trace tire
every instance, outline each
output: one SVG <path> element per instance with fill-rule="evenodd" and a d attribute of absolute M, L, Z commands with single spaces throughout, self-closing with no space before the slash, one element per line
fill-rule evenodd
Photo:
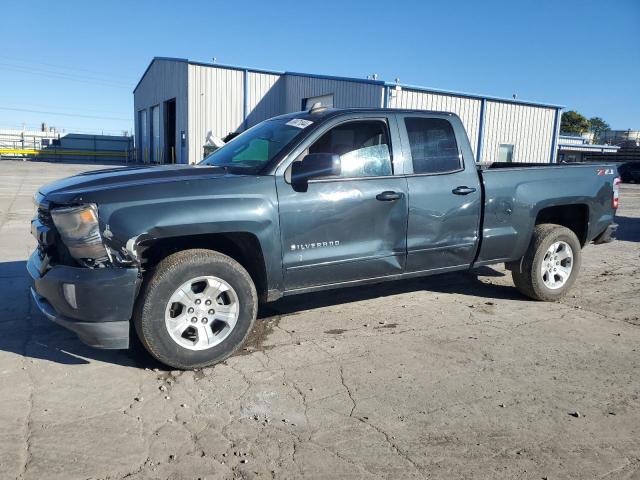
<path fill-rule="evenodd" d="M 567 293 L 575 281 L 581 266 L 581 245 L 574 232 L 563 226 L 552 224 L 540 224 L 535 227 L 533 236 L 528 249 L 521 261 L 510 265 L 515 286 L 523 294 L 532 299 L 543 301 L 557 301 Z M 569 245 L 572 256 L 570 272 L 561 285 L 550 289 L 549 284 L 554 283 L 557 278 L 559 283 L 560 277 L 552 272 L 550 278 L 549 271 L 543 275 L 543 266 L 550 265 L 550 270 L 557 264 L 550 259 L 545 257 L 550 248 L 554 245 L 558 245 L 558 241 L 563 249 L 562 243 Z M 565 260 L 560 260 L 565 265 L 569 265 Z M 568 269 L 564 266 L 563 273 Z"/>
<path fill-rule="evenodd" d="M 244 342 L 255 322 L 258 306 L 258 298 L 255 286 L 249 274 L 240 264 L 231 258 L 216 251 L 201 249 L 190 249 L 173 254 L 160 261 L 145 281 L 134 314 L 134 323 L 138 337 L 151 355 L 164 364 L 179 369 L 190 369 L 208 366 L 221 362 L 233 354 Z M 217 320 L 218 316 L 236 319 L 232 321 Z M 198 288 L 203 288 L 202 292 L 197 292 Z M 184 294 L 189 289 L 191 293 Z"/>

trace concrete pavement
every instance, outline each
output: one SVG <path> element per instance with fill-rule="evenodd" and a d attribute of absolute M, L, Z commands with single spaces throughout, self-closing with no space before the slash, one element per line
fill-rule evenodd
<path fill-rule="evenodd" d="M 306 295 L 283 300 L 262 309 L 253 337 L 244 351 L 218 366 L 194 372 L 166 371 L 142 351 L 99 351 L 83 346 L 73 334 L 41 318 L 29 301 L 25 261 L 34 244 L 28 229 L 34 210 L 30 198 L 39 185 L 95 166 L 0 161 L 0 478 L 46 479 L 241 478 L 532 478 L 639 478 L 640 462 L 640 187 L 622 186 L 619 241 L 585 248 L 582 273 L 571 294 L 559 304 L 532 302 L 513 289 L 510 276 L 501 266 L 480 271 Z"/>

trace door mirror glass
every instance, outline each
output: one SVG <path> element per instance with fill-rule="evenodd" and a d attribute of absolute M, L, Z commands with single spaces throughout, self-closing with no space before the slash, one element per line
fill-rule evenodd
<path fill-rule="evenodd" d="M 302 161 L 292 163 L 291 178 L 292 184 L 296 190 L 306 191 L 308 180 L 315 178 L 337 176 L 341 174 L 341 163 L 340 158 L 337 154 L 325 153 L 310 153 L 303 158 Z"/>

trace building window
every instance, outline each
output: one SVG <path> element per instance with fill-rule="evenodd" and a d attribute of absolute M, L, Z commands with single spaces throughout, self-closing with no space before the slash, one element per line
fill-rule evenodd
<path fill-rule="evenodd" d="M 498 151 L 498 162 L 510 163 L 513 162 L 513 157 L 514 145 L 510 144 L 500 144 Z"/>
<path fill-rule="evenodd" d="M 344 123 L 331 129 L 320 137 L 309 149 L 309 153 L 330 153 L 339 155 L 341 160 L 341 177 L 368 177 L 392 175 L 391 149 L 386 124 L 381 121 L 357 121 Z"/>
<path fill-rule="evenodd" d="M 333 108 L 334 106 L 334 94 L 329 94 L 325 95 L 306 98 L 302 99 L 302 110 L 308 110 L 312 108 L 314 104 L 319 103 L 322 107 Z"/>
<path fill-rule="evenodd" d="M 428 174 L 452 172 L 461 169 L 461 159 L 451 122 L 437 118 L 419 118 L 405 118 L 405 124 L 409 141 L 414 173 L 419 174 Z"/>

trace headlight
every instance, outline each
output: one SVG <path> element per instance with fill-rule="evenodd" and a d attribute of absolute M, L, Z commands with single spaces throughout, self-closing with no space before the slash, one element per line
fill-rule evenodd
<path fill-rule="evenodd" d="M 32 199 L 34 215 L 35 218 L 38 215 L 38 211 L 40 207 L 40 199 L 41 195 L 37 192 L 33 195 Z"/>
<path fill-rule="evenodd" d="M 51 214 L 54 223 L 64 243 L 67 247 L 71 256 L 78 260 L 88 260 L 92 264 L 99 261 L 103 261 L 107 259 L 108 255 L 102 241 L 100 233 L 96 206 L 92 204 L 86 205 L 52 209 Z"/>

